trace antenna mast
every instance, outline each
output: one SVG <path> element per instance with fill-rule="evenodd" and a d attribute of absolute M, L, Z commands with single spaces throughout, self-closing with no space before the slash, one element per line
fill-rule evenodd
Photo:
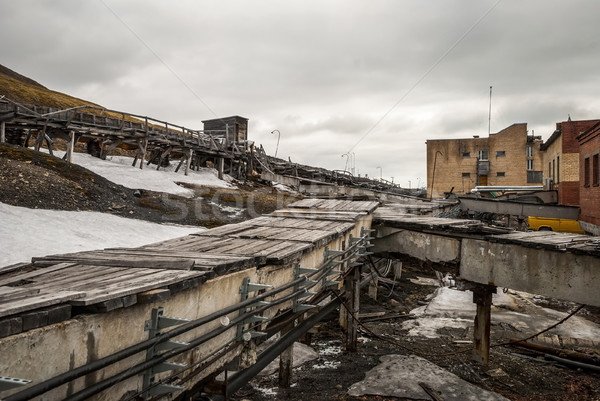
<path fill-rule="evenodd" d="M 488 137 L 491 133 L 491 110 L 492 92 L 492 86 L 490 86 L 490 95 L 489 106 L 488 123 Z"/>

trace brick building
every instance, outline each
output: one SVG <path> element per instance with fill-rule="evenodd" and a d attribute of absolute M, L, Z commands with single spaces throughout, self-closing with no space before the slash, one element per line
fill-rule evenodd
<path fill-rule="evenodd" d="M 596 124 L 600 122 L 600 120 L 590 120 L 572 121 L 570 118 L 566 121 L 556 123 L 556 129 L 546 142 L 540 147 L 543 152 L 544 180 L 547 189 L 554 189 L 558 191 L 558 203 L 562 205 L 571 205 L 575 206 L 579 205 L 580 161 L 578 135 L 589 129 Z"/>
<path fill-rule="evenodd" d="M 580 224 L 585 231 L 596 235 L 600 235 L 600 162 L 599 158 L 600 148 L 600 122 L 597 123 L 584 132 L 578 135 L 577 139 L 579 146 L 579 161 L 580 165 L 579 184 L 580 218 Z"/>
<path fill-rule="evenodd" d="M 428 194 L 438 198 L 453 188 L 453 193 L 467 193 L 477 185 L 510 186 L 543 185 L 543 161 L 540 149 L 542 142 L 541 137 L 528 135 L 526 123 L 517 123 L 485 138 L 476 137 L 464 139 L 427 140 L 427 188 Z"/>

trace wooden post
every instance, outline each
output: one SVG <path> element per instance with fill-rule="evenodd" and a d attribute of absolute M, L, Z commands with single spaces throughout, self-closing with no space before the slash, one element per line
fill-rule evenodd
<path fill-rule="evenodd" d="M 193 157 L 193 150 L 191 149 L 188 150 L 187 161 L 185 171 L 185 175 L 187 176 L 189 172 Z"/>
<path fill-rule="evenodd" d="M 378 276 L 376 276 L 372 278 L 373 279 L 369 282 L 368 295 L 372 300 L 377 300 L 378 288 Z"/>
<path fill-rule="evenodd" d="M 0 143 L 4 143 L 6 142 L 5 133 L 5 122 L 1 122 L 0 125 Z"/>
<path fill-rule="evenodd" d="M 225 158 L 222 157 L 218 158 L 218 178 L 222 180 L 223 180 L 224 168 L 224 159 Z"/>
<path fill-rule="evenodd" d="M 69 142 L 67 152 L 67 162 L 71 163 L 72 162 L 73 152 L 75 144 L 75 133 L 74 131 L 70 131 L 69 136 L 70 141 Z"/>
<path fill-rule="evenodd" d="M 143 169 L 145 158 L 147 152 L 148 142 L 148 138 L 147 136 L 142 140 L 140 150 L 141 150 L 140 159 L 140 169 Z"/>
<path fill-rule="evenodd" d="M 293 351 L 294 343 L 285 350 L 280 354 L 280 359 L 278 381 L 279 387 L 289 388 L 291 384 L 292 375 L 293 369 Z M 282 330 L 281 334 L 282 336 L 287 333 L 294 328 L 294 322 L 292 322 Z"/>
<path fill-rule="evenodd" d="M 496 286 L 477 285 L 473 290 L 473 302 L 477 304 L 476 314 L 474 324 L 474 346 L 473 359 L 483 365 L 487 365 L 489 361 L 490 341 L 491 306 L 492 304 L 492 294 L 496 292 Z"/>
<path fill-rule="evenodd" d="M 354 319 L 359 317 L 360 293 L 360 267 L 358 266 L 354 268 L 353 273 L 349 275 L 350 279 L 349 286 L 346 290 L 348 307 L 349 307 L 352 314 L 348 313 L 347 322 L 348 331 L 347 329 L 346 350 L 349 351 L 357 351 L 358 329 L 358 322 Z"/>

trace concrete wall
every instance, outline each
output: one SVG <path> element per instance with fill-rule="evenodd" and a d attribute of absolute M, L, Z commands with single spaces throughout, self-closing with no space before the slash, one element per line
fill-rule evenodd
<path fill-rule="evenodd" d="M 376 253 L 397 253 L 404 254 L 422 260 L 428 260 L 434 262 L 458 262 L 460 259 L 460 241 L 459 239 L 415 231 L 405 230 L 387 227 L 381 227 L 377 229 L 377 237 L 373 242 L 374 246 L 371 250 Z"/>
<path fill-rule="evenodd" d="M 190 319 L 196 319 L 236 303 L 240 301 L 238 289 L 244 277 L 250 276 L 256 279 L 256 269 L 248 269 L 243 271 L 216 278 L 205 283 L 201 286 L 175 294 L 167 300 L 148 304 L 138 304 L 103 314 L 81 315 L 66 321 L 25 332 L 0 340 L 0 376 L 16 377 L 39 382 L 148 339 L 148 332 L 144 330 L 145 321 L 150 318 L 152 308 L 163 306 L 165 316 Z M 145 353 L 140 353 L 105 369 L 58 388 L 45 394 L 42 399 L 49 400 L 59 400 L 114 374 L 128 366 L 145 360 Z M 195 349 L 173 361 L 193 363 L 206 356 L 235 336 L 235 328 L 233 328 L 203 346 Z M 124 381 L 92 399 L 117 400 L 128 390 L 135 390 L 141 387 L 142 375 Z M 219 321 L 201 327 L 176 338 L 180 342 L 196 337 L 220 325 Z M 2 398 L 19 390 L 14 390 L 1 393 Z M 210 373 L 209 369 L 203 374 L 198 379 Z"/>
<path fill-rule="evenodd" d="M 461 251 L 460 277 L 474 282 L 499 286 L 595 306 L 600 306 L 600 294 L 598 290 L 600 283 L 600 271 L 597 258 L 591 256 L 512 245 L 465 238 L 462 242 Z"/>

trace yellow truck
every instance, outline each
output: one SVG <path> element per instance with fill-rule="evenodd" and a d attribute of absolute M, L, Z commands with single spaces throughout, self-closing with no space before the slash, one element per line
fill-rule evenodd
<path fill-rule="evenodd" d="M 550 218 L 542 217 L 529 217 L 528 219 L 529 229 L 537 231 L 547 231 L 564 232 L 571 233 L 584 234 L 584 232 L 581 228 L 579 223 L 577 220 L 567 219 Z"/>

